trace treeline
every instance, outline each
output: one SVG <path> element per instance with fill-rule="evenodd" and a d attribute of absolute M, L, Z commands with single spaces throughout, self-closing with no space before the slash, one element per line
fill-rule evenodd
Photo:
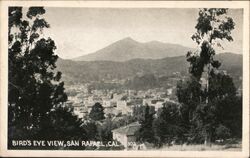
<path fill-rule="evenodd" d="M 187 144 L 209 144 L 214 143 L 218 140 L 224 141 L 227 139 L 241 139 L 242 135 L 242 98 L 239 96 L 229 96 L 220 100 L 216 100 L 211 103 L 212 105 L 199 104 L 191 102 L 190 98 L 186 101 L 179 104 L 171 103 L 167 103 L 155 113 L 151 111 L 149 106 L 146 106 L 138 119 L 141 124 L 140 130 L 136 134 L 138 144 L 139 143 L 144 143 L 146 142 L 151 143 L 157 148 L 164 146 L 162 145 Z M 189 90 L 185 89 L 185 90 L 179 88 L 178 93 L 188 92 Z M 187 98 L 179 97 L 180 100 Z M 209 132 L 209 141 L 208 136 L 207 132 Z M 212 106 L 211 108 L 207 106 Z"/>
<path fill-rule="evenodd" d="M 219 69 L 222 64 L 215 56 L 214 45 L 221 46 L 218 40 L 225 40 L 232 41 L 231 30 L 234 29 L 235 24 L 232 18 L 227 15 L 228 9 L 203 8 L 199 10 L 199 16 L 195 27 L 197 31 L 192 37 L 192 39 L 200 48 L 195 52 L 188 52 L 186 57 L 189 64 L 189 78 L 186 80 L 181 80 L 177 85 L 177 96 L 180 106 L 170 105 L 165 105 L 156 119 L 153 118 L 153 115 L 146 111 L 145 117 L 143 121 L 141 121 L 141 128 L 139 131 L 138 138 L 141 142 L 145 141 L 160 145 L 166 143 L 168 144 L 173 141 L 177 141 L 191 143 L 197 143 L 212 144 L 216 139 L 237 138 L 241 138 L 242 134 L 242 96 L 236 92 L 236 89 L 232 78 L 227 73 L 219 71 Z"/>

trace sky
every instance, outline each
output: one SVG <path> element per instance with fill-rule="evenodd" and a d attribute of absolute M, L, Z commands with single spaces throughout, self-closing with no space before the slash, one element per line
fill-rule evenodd
<path fill-rule="evenodd" d="M 198 14 L 198 9 L 189 8 L 185 9 L 167 8 L 59 8 L 45 7 L 46 12 L 44 17 L 50 25 L 51 27 L 43 32 L 55 41 L 57 48 L 56 53 L 62 58 L 69 59 L 94 52 L 124 38 L 129 37 L 139 42 L 158 41 L 168 43 L 178 44 L 189 47 L 194 48 L 196 47 L 196 43 L 191 39 L 192 34 L 195 33 L 195 26 L 197 22 Z M 239 9 L 230 9 L 228 14 L 233 18 L 236 24 L 235 29 L 231 32 L 234 39 L 234 42 L 223 42 L 224 50 L 225 52 L 229 51 L 235 53 L 242 53 L 242 41 L 243 19 L 243 11 Z"/>

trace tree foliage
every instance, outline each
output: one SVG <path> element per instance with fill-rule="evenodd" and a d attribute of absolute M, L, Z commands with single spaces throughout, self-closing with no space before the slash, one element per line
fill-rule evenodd
<path fill-rule="evenodd" d="M 147 106 L 140 106 L 142 105 L 138 106 L 139 105 L 133 107 L 133 116 L 136 120 L 141 121 L 144 119 Z M 149 110 L 149 114 L 152 114 L 152 116 L 155 112 L 155 107 L 153 106 L 148 106 Z"/>
<path fill-rule="evenodd" d="M 187 61 L 190 62 L 190 73 L 199 80 L 200 79 L 205 67 L 207 66 L 207 73 L 210 73 L 211 68 L 212 69 L 217 69 L 220 67 L 221 63 L 218 61 L 214 59 L 215 51 L 215 47 L 221 47 L 223 48 L 220 43 L 221 40 L 225 40 L 232 41 L 233 39 L 231 35 L 231 32 L 234 28 L 235 24 L 232 18 L 227 16 L 228 9 L 220 9 L 212 8 L 208 9 L 204 8 L 206 9 L 200 9 L 199 14 L 197 25 L 195 27 L 197 31 L 191 38 L 197 43 L 200 48 L 199 51 L 193 52 L 188 52 L 187 55 Z"/>
<path fill-rule="evenodd" d="M 86 140 L 92 140 L 94 141 L 99 140 L 98 131 L 96 123 L 93 121 L 89 121 L 91 122 L 88 122 L 83 125 L 84 129 L 86 129 L 87 137 L 88 139 Z"/>
<path fill-rule="evenodd" d="M 173 103 L 165 103 L 163 107 L 159 113 L 159 116 L 154 120 L 153 127 L 157 141 L 157 145 L 160 146 L 164 144 L 172 145 L 170 144 L 174 141 L 184 140 L 183 139 L 183 135 L 185 131 L 185 129 L 182 123 L 181 112 L 180 114 L 179 106 Z"/>
<path fill-rule="evenodd" d="M 241 99 L 236 99 L 236 89 L 232 79 L 230 76 L 219 70 L 221 63 L 217 60 L 215 60 L 216 49 L 219 47 L 223 48 L 220 43 L 223 40 L 232 41 L 231 31 L 234 29 L 235 24 L 232 18 L 227 16 L 228 9 L 219 9 L 212 8 L 208 9 L 200 9 L 196 27 L 197 32 L 191 37 L 197 44 L 199 48 L 196 52 L 187 52 L 187 60 L 190 64 L 189 71 L 191 75 L 188 81 L 180 81 L 177 86 L 177 96 L 179 101 L 182 105 L 181 111 L 183 117 L 188 121 L 185 121 L 188 126 L 191 141 L 200 143 L 203 141 L 206 143 L 214 140 L 222 130 L 226 131 L 226 129 L 235 131 L 235 129 L 230 128 L 230 126 L 225 124 L 226 120 L 236 121 L 241 124 L 239 116 L 241 107 L 240 102 L 233 104 L 228 103 L 225 107 L 225 102 L 229 102 L 230 98 L 234 98 L 237 102 Z M 230 115 L 230 119 L 225 112 L 228 109 L 233 110 L 236 105 L 239 110 L 234 115 Z M 233 117 L 235 120 L 231 120 Z"/>
<path fill-rule="evenodd" d="M 98 102 L 94 104 L 90 112 L 89 117 L 93 120 L 97 121 L 105 119 L 104 114 L 104 110 L 103 106 L 99 103 Z"/>
<path fill-rule="evenodd" d="M 79 120 L 73 115 L 71 110 L 64 106 L 67 99 L 67 96 L 64 91 L 64 83 L 60 81 L 61 73 L 56 71 L 55 70 L 58 57 L 54 52 L 56 48 L 55 43 L 50 37 L 46 38 L 42 30 L 51 27 L 43 17 L 46 11 L 43 7 L 29 7 L 26 16 L 23 16 L 22 7 L 9 7 L 8 40 L 8 61 L 9 65 L 8 96 L 8 128 L 9 140 L 14 139 L 36 139 L 41 138 L 45 139 L 64 138 L 79 136 L 79 138 L 84 138 L 84 131 L 81 129 Z"/>
<path fill-rule="evenodd" d="M 50 120 L 47 123 L 47 128 L 42 129 L 41 135 L 40 138 L 43 139 L 65 140 L 86 140 L 87 138 L 85 129 L 81 127 L 83 122 L 74 115 L 72 115 L 72 109 L 71 109 L 67 107 L 58 107 L 58 108 L 50 112 L 49 115 Z M 44 134 L 44 133 L 47 133 L 45 137 Z"/>
<path fill-rule="evenodd" d="M 152 127 L 154 118 L 153 117 L 153 113 L 150 113 L 150 108 L 147 104 L 146 106 L 144 116 L 142 120 L 140 122 L 141 126 L 139 130 L 136 134 L 137 141 L 139 142 L 143 142 L 154 143 L 155 139 L 154 136 L 154 132 Z"/>

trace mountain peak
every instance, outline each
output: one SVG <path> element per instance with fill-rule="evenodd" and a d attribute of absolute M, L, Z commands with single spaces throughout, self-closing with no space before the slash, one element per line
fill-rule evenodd
<path fill-rule="evenodd" d="M 134 40 L 130 37 L 126 37 L 122 40 Z"/>
<path fill-rule="evenodd" d="M 136 41 L 130 37 L 127 37 L 120 40 L 120 41 L 133 42 L 138 42 Z"/>
<path fill-rule="evenodd" d="M 108 46 L 93 53 L 83 56 L 77 58 L 74 60 L 91 61 L 103 60 L 116 61 L 125 61 L 138 58 L 145 59 L 159 59 L 167 57 L 180 56 L 185 55 L 185 53 L 191 49 L 180 45 L 176 45 L 165 43 L 164 43 L 157 41 L 146 42 L 146 43 L 139 42 L 135 40 L 130 37 L 126 37 L 116 42 L 111 44 Z"/>

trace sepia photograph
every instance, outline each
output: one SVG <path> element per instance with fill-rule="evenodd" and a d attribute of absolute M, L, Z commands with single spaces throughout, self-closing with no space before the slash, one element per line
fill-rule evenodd
<path fill-rule="evenodd" d="M 197 6 L 167 5 L 167 2 L 150 4 L 143 6 L 141 2 L 135 3 L 134 8 L 131 3 L 99 2 L 96 8 L 95 3 L 80 2 L 67 6 L 52 1 L 52 3 L 31 3 L 8 5 L 1 4 L 4 13 L 0 20 L 5 19 L 6 29 L 6 38 L 1 37 L 1 61 L 6 62 L 5 66 L 1 65 L 1 74 L 6 73 L 6 81 L 1 80 L 1 89 L 6 86 L 6 94 L 2 96 L 0 116 L 5 117 L 4 128 L 0 128 L 6 133 L 0 136 L 4 139 L 6 152 L 19 152 L 27 156 L 23 151 L 70 152 L 79 151 L 96 153 L 109 152 L 115 152 L 117 157 L 122 153 L 128 153 L 122 156 L 146 156 L 142 152 L 149 152 L 155 157 L 166 157 L 168 152 L 180 152 L 231 153 L 241 154 L 247 157 L 249 144 L 249 48 L 249 8 L 243 7 L 247 2 L 243 2 L 238 6 L 228 2 L 225 6 L 219 5 L 215 2 L 204 6 L 204 2 Z M 4 48 L 3 42 L 7 43 Z"/>

